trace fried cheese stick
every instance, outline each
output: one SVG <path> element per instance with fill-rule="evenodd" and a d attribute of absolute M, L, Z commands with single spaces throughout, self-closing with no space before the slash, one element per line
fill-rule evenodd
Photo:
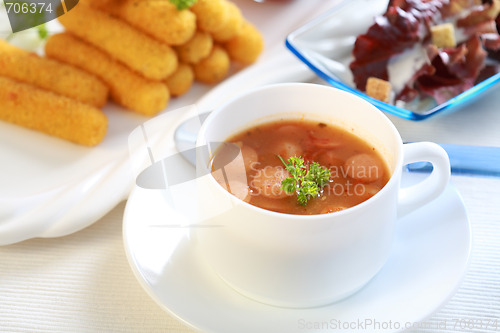
<path fill-rule="evenodd" d="M 77 101 L 33 86 L 0 76 L 0 119 L 18 125 L 87 146 L 94 146 L 101 142 L 106 134 L 108 121 L 104 113 L 95 107 Z"/>
<path fill-rule="evenodd" d="M 194 74 L 197 81 L 208 84 L 212 84 L 220 82 L 225 79 L 228 74 L 230 67 L 230 59 L 225 49 L 218 45 L 214 45 L 212 51 L 208 57 L 204 59 L 193 65 Z"/>
<path fill-rule="evenodd" d="M 250 64 L 256 61 L 264 47 L 264 42 L 263 37 L 259 31 L 249 21 L 244 21 L 241 30 L 237 35 L 227 42 L 224 46 L 232 60 L 237 61 L 243 64 Z"/>
<path fill-rule="evenodd" d="M 189 64 L 179 63 L 177 70 L 171 76 L 167 78 L 165 82 L 172 96 L 179 96 L 185 94 L 191 87 L 194 81 L 194 72 L 192 68 Z"/>
<path fill-rule="evenodd" d="M 189 41 L 182 45 L 175 47 L 174 49 L 177 53 L 179 60 L 183 62 L 192 64 L 196 63 L 205 58 L 211 53 L 213 46 L 213 40 L 210 34 L 206 32 L 202 31 L 197 31 L 194 35 Z"/>
<path fill-rule="evenodd" d="M 0 39 L 0 76 L 4 76 L 15 80 L 33 85 L 76 100 L 100 108 L 106 104 L 108 96 L 108 89 L 106 85 L 96 77 L 79 69 L 60 62 L 41 57 L 34 53 L 29 52 L 9 44 L 5 41 Z"/>
<path fill-rule="evenodd" d="M 65 62 L 95 75 L 108 85 L 111 97 L 115 102 L 131 110 L 148 116 L 153 115 L 164 109 L 167 105 L 170 98 L 169 92 L 165 84 L 160 82 L 148 80 L 139 75 L 120 63 L 114 60 L 108 55 L 95 47 L 75 37 L 68 33 L 54 34 L 47 41 L 45 47 L 45 53 L 50 58 Z"/>
<path fill-rule="evenodd" d="M 100 0 L 84 0 L 94 7 L 109 13 L 125 21 L 131 25 L 155 38 L 169 45 L 181 45 L 190 39 L 196 31 L 196 15 L 188 9 L 184 10 L 179 10 L 169 1 L 145 0 L 140 1 L 136 0 L 110 0 L 106 1 Z"/>
<path fill-rule="evenodd" d="M 197 24 L 198 28 L 207 32 L 211 33 L 219 31 L 224 28 L 226 23 L 229 18 L 230 13 L 227 4 L 224 0 L 197 0 L 190 10 L 196 14 L 197 18 Z"/>
<path fill-rule="evenodd" d="M 242 15 L 241 10 L 233 3 L 227 0 L 227 9 L 229 12 L 228 19 L 224 23 L 221 28 L 217 30 L 212 32 L 213 39 L 217 42 L 225 42 L 231 39 L 241 32 L 243 25 L 244 19 Z"/>
<path fill-rule="evenodd" d="M 59 17 L 60 23 L 65 27 L 67 31 L 77 36 L 104 51 L 114 58 L 120 61 L 132 69 L 142 74 L 144 77 L 155 80 L 163 80 L 173 73 L 177 67 L 178 63 L 177 56 L 171 47 L 154 39 L 132 27 L 126 23 L 84 3 L 80 3 L 75 8 L 66 14 Z M 143 19 L 149 22 L 148 18 Z"/>

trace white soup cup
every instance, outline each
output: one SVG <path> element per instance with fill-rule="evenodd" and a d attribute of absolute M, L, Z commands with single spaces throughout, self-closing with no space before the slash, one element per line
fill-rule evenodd
<path fill-rule="evenodd" d="M 199 215 L 203 217 L 195 237 L 205 262 L 230 286 L 252 299 L 275 306 L 298 308 L 319 306 L 340 300 L 356 292 L 371 280 L 383 266 L 389 256 L 398 218 L 430 202 L 442 193 L 449 181 L 450 169 L 448 156 L 440 146 L 428 142 L 403 144 L 400 134 L 389 119 L 373 105 L 352 94 L 327 86 L 303 83 L 287 83 L 267 86 L 248 91 L 230 100 L 212 112 L 202 125 L 197 140 L 197 147 L 210 146 L 213 150 L 197 149 L 197 196 Z M 259 208 L 237 198 L 221 187 L 210 173 L 212 153 L 217 148 L 212 146 L 249 127 L 283 118 L 288 119 L 308 119 L 339 126 L 364 139 L 377 149 L 387 164 L 391 174 L 389 181 L 377 194 L 359 205 L 334 213 L 307 216 L 278 213 Z M 419 161 L 427 161 L 433 163 L 433 171 L 425 180 L 408 188 L 400 188 L 403 165 Z"/>

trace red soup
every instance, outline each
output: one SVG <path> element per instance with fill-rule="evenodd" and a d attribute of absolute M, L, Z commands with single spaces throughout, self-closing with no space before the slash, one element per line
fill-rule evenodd
<path fill-rule="evenodd" d="M 302 120 L 283 120 L 259 125 L 232 136 L 226 141 L 235 145 L 223 145 L 215 154 L 212 166 L 212 175 L 224 188 L 241 199 L 253 205 L 273 211 L 292 214 L 319 214 L 335 212 L 354 206 L 368 199 L 378 192 L 389 181 L 390 173 L 384 160 L 373 146 L 351 133 L 338 127 L 321 123 Z M 240 158 L 234 158 L 236 149 L 229 149 L 228 146 L 236 147 Z"/>

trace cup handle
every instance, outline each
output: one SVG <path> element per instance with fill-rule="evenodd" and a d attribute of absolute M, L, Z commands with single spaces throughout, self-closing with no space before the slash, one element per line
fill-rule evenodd
<path fill-rule="evenodd" d="M 450 178 L 450 163 L 449 158 L 445 150 L 440 146 L 434 143 L 428 142 L 418 142 L 418 143 L 403 144 L 403 164 L 406 165 L 412 163 L 425 161 L 429 162 L 433 165 L 433 169 L 430 175 L 422 181 L 414 185 L 405 188 L 401 188 L 399 192 L 398 217 L 401 217 L 407 214 L 438 197 L 445 190 Z"/>

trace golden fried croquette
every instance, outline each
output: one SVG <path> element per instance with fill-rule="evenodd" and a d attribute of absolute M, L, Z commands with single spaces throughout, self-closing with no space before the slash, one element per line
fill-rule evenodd
<path fill-rule="evenodd" d="M 175 47 L 179 60 L 183 62 L 192 64 L 196 63 L 205 58 L 211 53 L 213 45 L 213 40 L 210 34 L 206 32 L 202 31 L 197 31 L 191 39 L 186 43 L 182 45 Z"/>
<path fill-rule="evenodd" d="M 229 71 L 230 65 L 230 59 L 226 51 L 222 47 L 218 45 L 214 45 L 211 53 L 208 57 L 193 65 L 193 69 L 195 74 L 195 79 L 203 83 L 211 84 L 220 82 L 226 77 Z"/>
<path fill-rule="evenodd" d="M 256 61 L 256 60 L 264 48 L 264 41 L 262 36 L 258 30 L 253 25 L 247 21 L 244 21 L 242 28 L 239 34 L 224 44 L 224 46 L 232 60 L 245 64 L 250 64 Z"/>
<path fill-rule="evenodd" d="M 155 80 L 163 80 L 175 71 L 177 67 L 177 56 L 171 47 L 163 43 L 159 42 L 122 21 L 96 9 L 84 3 L 80 3 L 75 8 L 66 14 L 59 17 L 59 20 L 66 30 L 82 39 L 106 52 L 113 58 L 118 60 L 147 78 Z"/>
<path fill-rule="evenodd" d="M 84 0 L 90 5 L 118 17 L 138 29 L 144 32 L 158 40 L 169 45 L 180 45 L 185 43 L 192 37 L 196 30 L 196 15 L 188 9 L 179 11 L 170 1 L 160 1 L 117 0 Z"/>
<path fill-rule="evenodd" d="M 224 27 L 225 23 L 229 18 L 229 11 L 226 0 L 199 0 L 189 9 L 196 14 L 197 20 L 197 27 L 200 29 L 210 33 L 218 31 Z"/>
<path fill-rule="evenodd" d="M 212 36 L 215 42 L 224 42 L 228 41 L 238 34 L 239 34 L 242 28 L 244 19 L 240 10 L 234 3 L 228 1 L 227 4 L 229 13 L 228 18 L 225 22 L 222 28 L 216 31 L 212 32 Z"/>
<path fill-rule="evenodd" d="M 191 87 L 193 83 L 194 79 L 194 72 L 191 66 L 187 64 L 183 63 L 179 63 L 177 70 L 170 76 L 165 81 L 168 88 L 170 92 L 171 96 L 180 96 L 187 92 Z"/>
<path fill-rule="evenodd" d="M 164 109 L 167 105 L 170 98 L 169 92 L 165 84 L 160 82 L 145 79 L 122 64 L 114 60 L 108 55 L 95 47 L 75 37 L 68 33 L 52 35 L 47 41 L 45 47 L 45 52 L 48 57 L 73 65 L 95 75 L 108 85 L 112 99 L 119 104 L 133 111 L 146 115 L 153 115 Z"/>
<path fill-rule="evenodd" d="M 44 90 L 31 85 L 0 76 L 0 119 L 18 125 L 87 146 L 94 146 L 101 142 L 106 135 L 108 120 L 104 113 L 100 110 L 90 105 L 79 102 L 73 99 Z"/>
<path fill-rule="evenodd" d="M 106 104 L 108 96 L 108 89 L 106 85 L 95 76 L 69 65 L 56 61 L 41 57 L 34 53 L 29 52 L 11 45 L 0 39 L 0 75 L 22 82 L 65 96 L 72 98 L 78 101 L 92 105 L 99 108 Z"/>

